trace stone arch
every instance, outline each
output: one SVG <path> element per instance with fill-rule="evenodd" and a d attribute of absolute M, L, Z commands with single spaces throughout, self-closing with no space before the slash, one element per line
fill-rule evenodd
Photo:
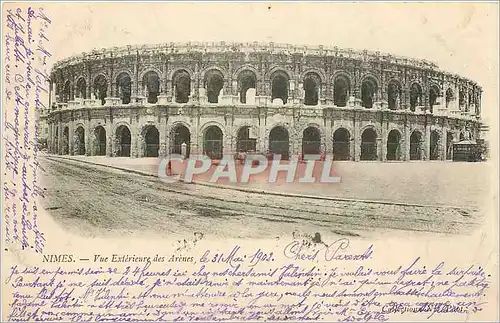
<path fill-rule="evenodd" d="M 320 90 L 322 81 L 321 80 L 321 76 L 314 71 L 309 72 L 305 73 L 303 79 L 302 77 L 303 82 L 304 98 L 304 105 L 317 105 L 319 101 Z"/>
<path fill-rule="evenodd" d="M 352 79 L 348 73 L 341 71 L 337 71 L 332 78 L 333 84 L 333 97 L 335 105 L 341 107 L 345 107 L 349 99 L 351 88 L 352 83 Z"/>
<path fill-rule="evenodd" d="M 446 91 L 446 92 L 445 100 L 446 108 L 449 108 L 450 104 L 455 100 L 455 97 L 454 92 L 452 88 L 448 88 Z"/>
<path fill-rule="evenodd" d="M 271 100 L 280 99 L 283 101 L 283 104 L 286 104 L 288 100 L 289 83 L 290 79 L 289 74 L 285 70 L 281 69 L 277 69 L 270 75 L 271 89 Z"/>
<path fill-rule="evenodd" d="M 351 158 L 350 148 L 351 136 L 352 131 L 350 131 L 348 127 L 343 126 L 339 126 L 334 130 L 332 134 L 333 142 L 333 160 L 350 160 Z"/>
<path fill-rule="evenodd" d="M 269 131 L 269 153 L 270 157 L 274 155 L 281 155 L 281 160 L 288 160 L 290 156 L 289 157 L 290 151 L 290 133 L 287 127 L 281 124 L 277 124 L 272 127 Z"/>
<path fill-rule="evenodd" d="M 258 79 L 261 77 L 261 74 L 257 67 L 253 66 L 255 65 L 248 64 L 244 64 L 235 69 L 232 75 L 232 79 L 238 79 L 239 74 L 244 71 L 247 70 L 251 71 L 256 75 Z"/>
<path fill-rule="evenodd" d="M 74 154 L 77 155 L 85 155 L 86 151 L 85 142 L 85 126 L 81 123 L 76 125 L 76 127 L 74 135 Z"/>
<path fill-rule="evenodd" d="M 115 70 L 113 74 L 117 76 L 124 73 L 125 74 L 127 74 L 131 79 L 132 80 L 134 79 L 133 75 L 134 75 L 133 71 L 129 68 L 121 68 L 119 69 Z M 115 81 L 116 79 L 118 77 L 115 77 Z"/>
<path fill-rule="evenodd" d="M 154 69 L 150 69 L 150 70 L 144 73 L 141 78 L 142 82 L 142 88 L 143 92 L 147 98 L 147 103 L 158 103 L 158 97 L 161 91 L 160 86 L 161 81 L 160 80 L 160 75 Z"/>
<path fill-rule="evenodd" d="M 387 96 L 388 108 L 391 110 L 396 110 L 400 109 L 401 104 L 402 90 L 402 83 L 399 79 L 393 78 L 388 81 L 387 86 Z"/>
<path fill-rule="evenodd" d="M 393 129 L 388 133 L 387 142 L 387 152 L 386 159 L 388 160 L 392 160 L 397 161 L 401 159 L 401 143 L 402 135 L 400 130 L 398 129 Z"/>
<path fill-rule="evenodd" d="M 93 139 L 94 155 L 101 156 L 106 156 L 107 144 L 106 128 L 102 125 L 98 125 L 94 127 L 93 132 Z"/>
<path fill-rule="evenodd" d="M 243 124 L 238 127 L 236 131 L 236 148 L 237 152 L 253 152 L 257 151 L 257 139 L 251 136 L 252 131 L 255 131 L 255 126 L 246 124 Z"/>
<path fill-rule="evenodd" d="M 465 111 L 468 112 L 469 112 L 472 107 L 473 107 L 474 103 L 474 94 L 473 89 L 469 89 L 468 94 L 468 98 L 467 102 L 465 106 L 466 107 Z"/>
<path fill-rule="evenodd" d="M 375 125 L 373 124 L 369 124 L 364 126 L 360 129 L 360 133 L 362 133 L 366 130 L 368 129 L 372 129 L 375 132 L 377 140 L 379 138 L 381 138 L 381 132 L 379 128 Z"/>
<path fill-rule="evenodd" d="M 439 101 L 438 100 L 441 95 L 441 89 L 438 84 L 432 83 L 429 89 L 429 108 L 431 113 L 435 112 L 434 111 L 434 106 L 439 105 Z"/>
<path fill-rule="evenodd" d="M 423 135 L 421 131 L 417 129 L 416 129 L 414 130 L 413 130 L 410 136 L 410 160 L 422 160 L 423 156 L 422 150 L 423 140 Z"/>
<path fill-rule="evenodd" d="M 69 101 L 71 101 L 71 84 L 70 80 L 66 80 L 63 85 L 62 96 L 62 102 L 66 103 Z"/>
<path fill-rule="evenodd" d="M 203 69 L 200 74 L 200 81 L 201 79 L 204 83 L 205 82 L 208 76 L 207 74 L 210 74 L 215 72 L 220 74 L 221 77 L 225 80 L 229 80 L 230 76 L 228 72 L 224 69 L 219 66 L 215 65 L 211 65 Z"/>
<path fill-rule="evenodd" d="M 124 157 L 131 157 L 131 141 L 132 143 L 131 129 L 129 124 L 125 122 L 121 122 L 115 126 L 114 132 L 115 136 L 115 148 L 116 146 L 115 156 Z"/>
<path fill-rule="evenodd" d="M 141 127 L 140 137 L 141 141 L 142 156 L 147 157 L 159 157 L 159 142 L 160 134 L 157 125 L 153 123 L 148 123 Z"/>
<path fill-rule="evenodd" d="M 311 154 L 317 155 L 321 153 L 322 149 L 322 133 L 320 128 L 316 125 L 311 124 L 305 128 L 302 132 L 302 155 Z"/>
<path fill-rule="evenodd" d="M 171 134 L 173 130 L 177 127 L 182 126 L 186 127 L 190 132 L 190 134 L 193 130 L 192 128 L 193 126 L 187 122 L 186 121 L 178 120 L 179 121 L 175 121 L 170 124 L 168 128 L 168 132 Z"/>
<path fill-rule="evenodd" d="M 62 154 L 65 155 L 69 154 L 69 143 L 70 139 L 69 128 L 70 127 L 66 126 L 63 128 L 62 145 Z"/>
<path fill-rule="evenodd" d="M 218 121 L 212 120 L 204 123 L 199 129 L 199 133 L 204 134 L 207 128 L 213 125 L 219 127 L 221 130 L 225 138 L 227 135 L 227 133 L 224 125 Z"/>
<path fill-rule="evenodd" d="M 459 106 L 461 111 L 465 105 L 466 106 L 467 105 L 467 101 L 466 96 L 467 96 L 466 91 L 462 86 L 459 90 Z"/>
<path fill-rule="evenodd" d="M 422 97 L 423 93 L 422 86 L 417 82 L 412 82 L 409 89 L 410 91 L 410 111 L 415 112 L 417 107 L 422 105 Z"/>
<path fill-rule="evenodd" d="M 203 131 L 203 153 L 211 159 L 222 159 L 223 155 L 224 146 L 224 134 L 222 130 L 219 126 L 213 124 L 206 127 Z"/>
<path fill-rule="evenodd" d="M 188 67 L 185 67 L 181 66 L 173 69 L 168 73 L 168 80 L 169 80 L 173 81 L 176 74 L 183 73 L 187 73 L 190 79 L 193 79 L 194 74 L 195 74 L 193 70 Z"/>
<path fill-rule="evenodd" d="M 429 159 L 432 160 L 439 160 L 441 156 L 441 148 L 440 150 L 441 144 L 441 132 L 438 130 L 432 130 L 430 135 L 429 152 Z"/>
<path fill-rule="evenodd" d="M 257 93 L 257 83 L 258 79 L 257 75 L 254 70 L 246 69 L 241 69 L 236 78 L 237 82 L 237 93 L 239 93 L 240 99 L 239 97 L 240 103 L 254 103 L 252 102 L 247 102 L 247 94 L 248 90 L 253 89 L 255 90 L 255 96 Z M 255 98 L 252 100 L 255 101 Z"/>
<path fill-rule="evenodd" d="M 76 96 L 77 98 L 86 99 L 87 97 L 87 83 L 85 77 L 81 76 L 77 79 L 76 86 Z"/>
<path fill-rule="evenodd" d="M 163 73 L 161 69 L 157 67 L 153 66 L 147 66 L 141 70 L 138 76 L 139 81 L 140 80 L 143 80 L 145 75 L 151 72 L 152 72 L 156 73 L 160 79 Z"/>
<path fill-rule="evenodd" d="M 191 126 L 185 122 L 181 121 L 175 121 L 171 126 L 169 130 L 170 136 L 170 154 L 177 154 L 181 155 L 185 158 L 188 158 L 190 156 L 191 142 Z"/>
<path fill-rule="evenodd" d="M 350 72 L 346 70 L 337 70 L 332 74 L 331 79 L 332 83 L 334 83 L 336 78 L 340 77 L 344 77 L 348 82 L 350 86 L 353 84 L 354 84 L 354 79 Z"/>
<path fill-rule="evenodd" d="M 374 75 L 370 74 L 368 74 L 363 77 L 361 81 L 361 94 L 362 106 L 366 108 L 372 108 L 375 101 L 376 101 L 377 97 L 378 85 L 379 83 Z"/>
<path fill-rule="evenodd" d="M 191 92 L 192 74 L 187 70 L 183 68 L 180 68 L 175 70 L 175 71 L 172 75 L 172 80 L 173 94 L 176 103 L 188 103 Z"/>
<path fill-rule="evenodd" d="M 223 94 L 225 82 L 227 80 L 223 72 L 220 68 L 213 68 L 206 70 L 202 73 L 203 87 L 205 88 L 207 97 L 209 103 L 219 103 L 219 96 Z"/>
<path fill-rule="evenodd" d="M 97 100 L 100 100 L 102 106 L 103 105 L 105 104 L 105 99 L 107 96 L 108 85 L 108 81 L 106 75 L 102 73 L 100 73 L 94 77 L 93 81 L 93 85 L 94 95 Z"/>
<path fill-rule="evenodd" d="M 374 126 L 369 125 L 364 127 L 360 132 L 361 134 L 361 149 L 360 160 L 370 161 L 371 160 L 378 160 L 377 148 L 378 150 L 377 143 L 379 136 L 377 130 Z"/>
<path fill-rule="evenodd" d="M 320 83 L 325 83 L 327 82 L 327 78 L 325 73 L 322 69 L 316 68 L 308 68 L 302 72 L 300 76 L 300 79 L 303 80 L 307 75 L 308 74 L 313 73 L 317 75 L 319 77 Z"/>
<path fill-rule="evenodd" d="M 116 85 L 116 91 L 117 95 L 121 98 L 123 104 L 129 104 L 131 101 L 132 87 L 133 83 L 132 79 L 131 74 L 128 73 L 128 71 L 122 71 L 117 74 L 117 75 L 115 83 Z"/>
<path fill-rule="evenodd" d="M 265 74 L 265 80 L 267 81 L 271 81 L 273 76 L 277 73 L 280 74 L 281 74 L 287 78 L 288 80 L 292 79 L 292 73 L 286 69 L 281 66 L 272 66 Z"/>

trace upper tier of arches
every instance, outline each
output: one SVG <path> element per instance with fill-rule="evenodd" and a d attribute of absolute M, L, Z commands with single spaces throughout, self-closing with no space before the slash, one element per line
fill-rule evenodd
<path fill-rule="evenodd" d="M 72 101 L 94 99 L 103 106 L 108 98 L 119 98 L 121 104 L 141 102 L 155 104 L 164 96 L 169 103 L 232 104 L 260 104 L 259 98 L 267 98 L 268 102 L 278 104 L 299 104 L 308 106 L 327 105 L 342 107 L 355 106 L 369 109 L 383 107 L 393 110 L 427 111 L 433 113 L 440 109 L 444 109 L 480 115 L 482 90 L 476 83 L 460 77 L 406 62 L 407 65 L 384 60 L 380 57 L 367 59 L 332 56 L 309 56 L 301 54 L 271 54 L 267 52 L 198 53 L 174 54 L 160 51 L 142 56 L 137 53 L 115 58 L 75 61 L 73 65 L 57 64 L 51 75 L 52 103 L 67 103 Z"/>

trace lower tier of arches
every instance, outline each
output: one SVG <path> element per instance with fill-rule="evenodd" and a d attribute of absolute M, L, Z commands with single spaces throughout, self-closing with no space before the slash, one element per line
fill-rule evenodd
<path fill-rule="evenodd" d="M 219 159 L 224 155 L 244 153 L 279 154 L 285 159 L 311 154 L 332 154 L 334 160 L 355 161 L 400 161 L 423 160 L 452 160 L 452 145 L 458 141 L 479 139 L 479 123 L 462 124 L 450 122 L 434 123 L 408 122 L 402 123 L 398 121 L 375 122 L 371 120 L 310 118 L 299 120 L 273 116 L 262 121 L 249 118 L 237 118 L 232 120 L 222 117 L 195 118 L 183 116 L 158 116 L 145 115 L 134 118 L 100 118 L 63 120 L 63 118 L 49 122 L 48 148 L 50 153 L 60 154 L 118 157 L 156 157 L 178 154 L 185 156 L 193 154 L 204 154 L 214 159 Z"/>

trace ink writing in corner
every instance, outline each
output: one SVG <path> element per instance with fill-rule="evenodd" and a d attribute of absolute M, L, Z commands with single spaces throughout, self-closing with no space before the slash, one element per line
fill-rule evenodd
<path fill-rule="evenodd" d="M 5 8 L 6 16 L 4 28 L 4 63 L 6 72 L 3 80 L 5 85 L 3 114 L 4 118 L 3 135 L 4 158 L 5 166 L 3 170 L 4 180 L 3 185 L 4 201 L 3 207 L 5 235 L 4 242 L 8 244 L 16 244 L 23 250 L 31 250 L 39 253 L 43 251 L 46 239 L 39 222 L 39 199 L 43 197 L 43 190 L 40 186 L 38 175 L 40 168 L 38 161 L 39 148 L 38 143 L 39 131 L 36 118 L 41 114 L 46 113 L 49 89 L 48 64 L 47 59 L 51 57 L 50 46 L 50 30 L 52 23 L 50 16 L 42 7 L 20 7 L 10 6 Z"/>

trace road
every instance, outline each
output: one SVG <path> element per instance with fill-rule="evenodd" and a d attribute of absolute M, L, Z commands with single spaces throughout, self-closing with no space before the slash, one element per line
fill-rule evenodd
<path fill-rule="evenodd" d="M 46 188 L 46 195 L 41 204 L 65 230 L 84 236 L 122 235 L 127 234 L 153 235 L 163 237 L 177 237 L 198 232 L 213 238 L 239 238 L 266 239 L 290 234 L 295 231 L 310 233 L 319 232 L 323 235 L 370 237 L 387 233 L 432 232 L 440 234 L 468 233 L 482 221 L 478 210 L 443 206 L 435 207 L 385 203 L 376 203 L 356 201 L 338 201 L 259 194 L 185 183 L 165 184 L 152 177 L 122 171 L 53 157 L 44 157 L 40 159 L 44 170 L 41 174 L 42 185 Z"/>

